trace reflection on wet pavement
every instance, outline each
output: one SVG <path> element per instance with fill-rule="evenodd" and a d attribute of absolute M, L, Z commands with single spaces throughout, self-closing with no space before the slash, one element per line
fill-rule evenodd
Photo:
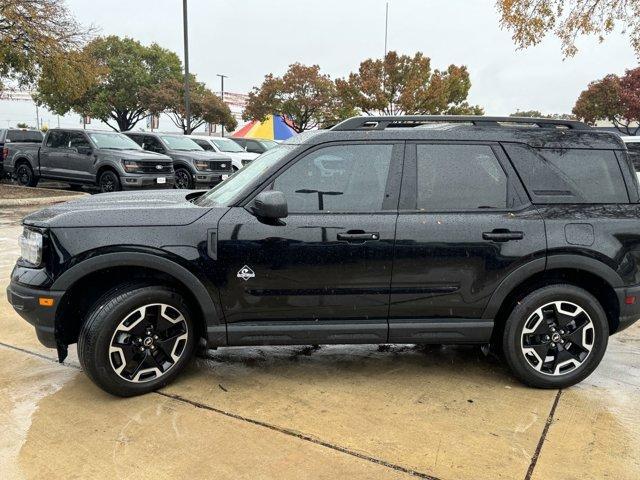
<path fill-rule="evenodd" d="M 562 391 L 552 419 L 550 415 L 558 391 L 529 389 L 516 382 L 498 360 L 484 357 L 476 347 L 417 348 L 413 346 L 348 346 L 244 348 L 218 349 L 195 361 L 177 381 L 160 392 L 132 399 L 112 398 L 97 388 L 79 371 L 75 348 L 71 347 L 68 365 L 54 363 L 55 352 L 39 345 L 32 328 L 18 317 L 5 300 L 4 288 L 18 253 L 19 218 L 29 210 L 0 210 L 0 426 L 0 470 L 2 479 L 133 478 L 246 479 L 265 478 L 350 478 L 523 479 L 539 479 L 640 479 L 640 416 L 637 412 L 640 395 L 640 325 L 611 338 L 608 352 L 598 370 L 581 385 Z"/>

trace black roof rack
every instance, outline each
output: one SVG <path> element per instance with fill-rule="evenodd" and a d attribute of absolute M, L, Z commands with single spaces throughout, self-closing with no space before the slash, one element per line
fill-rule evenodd
<path fill-rule="evenodd" d="M 477 126 L 502 127 L 508 126 L 503 124 L 527 124 L 543 128 L 561 128 L 581 130 L 590 128 L 587 124 L 578 121 L 535 118 L 525 117 L 502 117 L 480 116 L 436 115 L 418 115 L 416 116 L 363 116 L 350 118 L 334 126 L 331 130 L 336 131 L 381 130 L 388 128 L 411 128 L 434 123 L 465 123 Z"/>

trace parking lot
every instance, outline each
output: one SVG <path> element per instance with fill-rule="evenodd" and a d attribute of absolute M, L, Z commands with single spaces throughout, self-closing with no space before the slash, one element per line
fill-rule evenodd
<path fill-rule="evenodd" d="M 109 397 L 81 373 L 74 347 L 64 365 L 55 362 L 55 352 L 39 345 L 32 328 L 13 311 L 3 294 L 18 253 L 19 221 L 30 209 L 0 209 L 0 426 L 0 470 L 3 479 L 58 478 L 230 478 L 324 478 L 531 479 L 640 479 L 640 323 L 611 339 L 608 352 L 598 370 L 582 384 L 564 391 L 530 389 L 520 385 L 496 359 L 485 356 L 476 347 L 352 346 L 233 348 L 210 351 L 207 358 L 200 358 L 168 388 L 134 399 Z"/>

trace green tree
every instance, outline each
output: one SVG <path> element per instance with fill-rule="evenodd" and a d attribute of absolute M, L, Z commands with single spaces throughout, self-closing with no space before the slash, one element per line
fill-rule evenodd
<path fill-rule="evenodd" d="M 573 113 L 579 118 L 591 124 L 601 120 L 610 121 L 619 131 L 628 135 L 636 135 L 640 128 L 640 68 L 628 70 L 623 77 L 612 74 L 606 76 L 602 79 L 589 84 L 586 90 L 581 93 L 573 109 Z"/>
<path fill-rule="evenodd" d="M 560 38 L 562 51 L 565 56 L 574 56 L 577 52 L 576 41 L 579 36 L 596 36 L 600 42 L 617 27 L 627 34 L 634 51 L 640 55 L 640 0 L 497 0 L 496 5 L 501 18 L 501 26 L 511 31 L 513 40 L 520 49 L 537 45 L 550 33 Z"/>
<path fill-rule="evenodd" d="M 79 25 L 69 12 L 64 3 L 57 0 L 1 0 L 0 5 L 0 88 L 10 80 L 21 86 L 34 84 L 43 66 L 52 56 L 57 56 L 80 48 L 93 32 L 93 29 L 85 29 Z"/>
<path fill-rule="evenodd" d="M 571 114 L 544 114 L 537 110 L 532 110 L 524 111 L 518 110 L 508 116 L 513 117 L 541 118 L 561 120 L 574 120 L 576 119 L 575 115 Z"/>
<path fill-rule="evenodd" d="M 139 121 L 147 116 L 149 110 L 148 93 L 168 80 L 181 78 L 182 68 L 180 60 L 176 54 L 157 45 L 144 46 L 139 42 L 132 39 L 111 36 L 92 40 L 79 54 L 64 59 L 61 67 L 52 66 L 44 70 L 37 87 L 36 100 L 58 114 L 64 114 L 71 110 L 101 120 L 115 130 L 126 131 L 132 129 Z M 75 88 L 66 88 L 68 84 Z"/>
<path fill-rule="evenodd" d="M 186 134 L 190 134 L 205 123 L 224 125 L 228 131 L 233 131 L 237 126 L 237 122 L 227 105 L 216 95 L 202 83 L 196 81 L 195 76 L 190 77 L 190 105 L 191 129 L 187 129 L 187 121 L 184 97 L 184 81 L 174 78 L 170 78 L 157 87 L 146 91 L 146 103 L 149 107 L 149 111 L 155 114 L 166 113 L 174 124 Z"/>
<path fill-rule="evenodd" d="M 282 115 L 295 131 L 299 133 L 316 127 L 324 123 L 327 118 L 332 116 L 335 111 L 336 93 L 335 86 L 329 76 L 321 74 L 319 65 L 306 66 L 299 63 L 291 64 L 286 73 L 281 77 L 277 77 L 271 74 L 267 75 L 260 87 L 255 87 L 249 94 L 249 98 L 243 114 L 243 119 L 263 121 L 271 114 Z"/>
<path fill-rule="evenodd" d="M 466 66 L 451 65 L 445 70 L 431 70 L 431 59 L 418 52 L 412 57 L 391 51 L 382 59 L 367 59 L 361 63 L 358 72 L 351 73 L 346 79 L 338 79 L 336 83 L 339 97 L 343 105 L 369 115 L 380 114 L 384 115 L 421 114 L 483 114 L 483 108 L 469 105 L 466 100 L 471 86 L 471 82 Z"/>

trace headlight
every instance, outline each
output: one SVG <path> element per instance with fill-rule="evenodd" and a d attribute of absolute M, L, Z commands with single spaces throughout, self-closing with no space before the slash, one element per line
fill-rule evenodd
<path fill-rule="evenodd" d="M 122 163 L 124 168 L 126 172 L 131 173 L 142 173 L 143 167 L 142 169 L 142 165 L 138 162 L 133 160 L 123 160 Z"/>
<path fill-rule="evenodd" d="M 22 234 L 19 238 L 19 242 L 21 254 L 21 258 L 25 261 L 35 266 L 39 266 L 42 262 L 43 240 L 42 234 L 36 231 L 25 228 Z"/>
<path fill-rule="evenodd" d="M 194 160 L 193 163 L 196 169 L 202 171 L 210 171 L 211 169 L 211 163 L 206 161 L 204 161 Z"/>

